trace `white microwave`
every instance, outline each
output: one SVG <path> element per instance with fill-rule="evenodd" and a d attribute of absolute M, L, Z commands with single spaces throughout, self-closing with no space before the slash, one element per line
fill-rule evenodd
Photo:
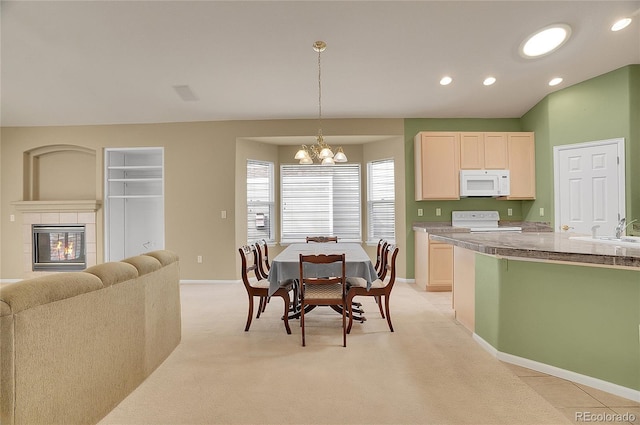
<path fill-rule="evenodd" d="M 460 197 L 493 197 L 508 196 L 510 193 L 510 174 L 509 170 L 460 170 Z"/>

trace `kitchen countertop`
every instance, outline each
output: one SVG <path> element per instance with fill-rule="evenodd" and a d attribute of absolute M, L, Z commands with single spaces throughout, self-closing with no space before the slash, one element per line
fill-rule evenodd
<path fill-rule="evenodd" d="M 469 228 L 461 227 L 453 227 L 451 222 L 413 222 L 413 231 L 423 231 L 429 233 L 469 233 Z M 522 232 L 552 232 L 553 230 L 549 223 L 541 222 L 515 221 L 511 221 L 499 220 L 499 227 L 502 226 L 510 227 L 517 226 L 522 227 Z"/>
<path fill-rule="evenodd" d="M 512 232 L 470 233 L 467 228 L 461 231 L 457 228 L 448 227 L 453 231 L 446 232 L 443 223 L 433 223 L 441 226 L 414 226 L 414 230 L 428 229 L 430 239 L 444 242 L 474 251 L 486 254 L 507 257 L 522 257 L 522 259 L 572 262 L 598 265 L 640 267 L 640 248 L 620 247 L 613 245 L 594 242 L 570 239 L 571 236 L 581 236 L 574 233 L 540 232 L 523 231 L 522 233 Z M 436 231 L 431 229 L 440 229 Z"/>

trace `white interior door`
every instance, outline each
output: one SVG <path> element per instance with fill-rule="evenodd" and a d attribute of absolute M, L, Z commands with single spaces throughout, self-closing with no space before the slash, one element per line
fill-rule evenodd
<path fill-rule="evenodd" d="M 625 202 L 624 191 L 624 138 L 585 143 L 559 146 L 554 147 L 555 187 L 555 222 L 557 232 L 567 228 L 573 232 L 591 234 L 593 226 L 598 225 L 597 235 L 613 235 L 619 219 L 624 216 Z"/>

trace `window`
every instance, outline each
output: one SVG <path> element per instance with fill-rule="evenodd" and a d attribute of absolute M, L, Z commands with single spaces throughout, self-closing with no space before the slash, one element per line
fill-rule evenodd
<path fill-rule="evenodd" d="M 367 237 L 369 243 L 376 243 L 380 239 L 385 239 L 390 242 L 395 242 L 395 193 L 394 170 L 394 163 L 393 159 L 387 159 L 367 163 L 368 187 L 368 228 Z"/>
<path fill-rule="evenodd" d="M 361 225 L 360 164 L 335 165 L 331 166 L 321 165 L 281 165 L 281 242 L 286 243 L 303 241 L 309 235 L 338 236 L 340 241 L 349 241 L 360 242 L 362 238 Z"/>
<path fill-rule="evenodd" d="M 273 163 L 253 160 L 247 160 L 247 241 L 252 242 L 263 239 L 269 242 L 274 242 L 274 228 L 272 219 L 274 208 L 274 167 Z"/>

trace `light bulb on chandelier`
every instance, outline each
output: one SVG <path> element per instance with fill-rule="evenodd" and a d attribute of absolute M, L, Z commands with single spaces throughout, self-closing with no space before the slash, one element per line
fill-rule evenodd
<path fill-rule="evenodd" d="M 317 41 L 313 44 L 313 48 L 318 54 L 318 132 L 316 140 L 316 144 L 309 146 L 303 145 L 293 158 L 299 160 L 299 164 L 313 164 L 313 158 L 317 159 L 324 165 L 333 165 L 337 162 L 347 162 L 347 158 L 341 146 L 338 148 L 335 154 L 330 146 L 325 143 L 323 138 L 321 125 L 322 121 L 321 84 L 321 54 L 326 48 L 326 43 L 322 41 Z"/>

